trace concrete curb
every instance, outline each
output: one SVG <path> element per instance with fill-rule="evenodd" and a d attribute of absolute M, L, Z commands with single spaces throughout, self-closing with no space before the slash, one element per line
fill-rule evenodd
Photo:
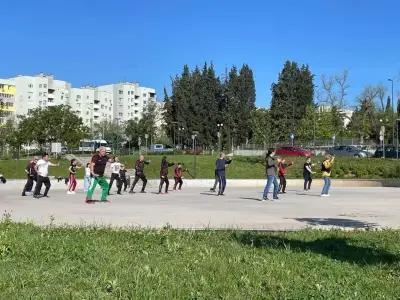
<path fill-rule="evenodd" d="M 400 187 L 400 179 L 332 179 L 332 185 L 338 187 Z M 233 187 L 264 187 L 266 183 L 266 179 L 227 179 L 227 185 Z M 209 188 L 214 185 L 214 179 L 184 179 L 184 187 L 200 187 Z M 6 187 L 22 191 L 22 189 L 26 181 L 18 179 L 19 180 L 8 180 L 4 186 L 0 184 L 0 190 Z M 304 182 L 302 179 L 288 179 L 286 184 L 290 187 L 302 187 Z M 51 179 L 52 189 L 66 189 L 66 186 L 63 181 L 58 182 L 55 179 Z M 153 187 L 158 186 L 159 180 L 152 179 L 148 181 L 148 186 Z M 314 179 L 312 185 L 319 187 L 323 185 L 323 179 Z M 78 180 L 78 189 L 83 188 L 83 180 Z M 173 177 L 170 181 L 170 186 L 173 185 Z M 139 181 L 137 188 L 141 187 L 141 181 Z"/>

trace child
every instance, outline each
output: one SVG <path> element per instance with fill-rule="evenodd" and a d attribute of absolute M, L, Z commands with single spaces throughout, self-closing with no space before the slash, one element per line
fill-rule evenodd
<path fill-rule="evenodd" d="M 324 185 L 321 193 L 321 197 L 327 197 L 331 195 L 329 195 L 329 191 L 331 184 L 331 174 L 334 161 L 335 157 L 329 154 L 325 156 L 325 159 L 322 164 L 321 169 L 322 173 L 322 177 L 324 181 Z"/>
<path fill-rule="evenodd" d="M 293 165 L 293 162 L 286 163 L 285 159 L 278 159 L 278 173 L 280 181 L 279 186 L 279 193 L 280 193 L 284 194 L 286 189 L 286 180 L 287 168 L 292 165 Z"/>
<path fill-rule="evenodd" d="M 90 163 L 87 163 L 85 168 L 84 183 L 84 192 L 87 193 L 89 189 L 91 181 L 91 176 Z"/>
<path fill-rule="evenodd" d="M 116 156 L 115 156 L 110 166 L 111 171 L 111 175 L 108 192 L 108 195 L 110 195 L 110 191 L 112 187 L 114 180 L 116 181 L 117 189 L 118 189 L 117 192 L 118 195 L 121 195 L 122 183 L 120 177 L 120 173 L 121 163 L 119 162 L 119 158 Z"/>
<path fill-rule="evenodd" d="M 174 170 L 174 176 L 175 182 L 173 190 L 176 190 L 177 185 L 179 184 L 178 190 L 181 190 L 182 184 L 183 184 L 182 177 L 184 170 L 182 168 L 182 164 L 180 163 L 178 163 Z"/>
<path fill-rule="evenodd" d="M 69 187 L 67 193 L 68 194 L 75 194 L 75 190 L 77 185 L 76 176 L 77 169 L 81 168 L 77 166 L 77 162 L 76 159 L 72 159 L 70 162 L 69 171 Z"/>
<path fill-rule="evenodd" d="M 311 163 L 311 159 L 309 156 L 304 164 L 303 169 L 304 187 L 304 191 L 306 191 L 310 190 L 311 185 L 312 181 L 312 174 L 313 174 L 317 173 L 312 171 L 312 166 L 314 166 L 315 165 Z"/>
<path fill-rule="evenodd" d="M 124 191 L 125 193 L 128 185 L 128 183 L 126 175 L 127 170 L 126 170 L 124 165 L 122 163 L 120 169 L 119 174 L 121 182 L 121 185 L 122 183 L 124 187 Z"/>

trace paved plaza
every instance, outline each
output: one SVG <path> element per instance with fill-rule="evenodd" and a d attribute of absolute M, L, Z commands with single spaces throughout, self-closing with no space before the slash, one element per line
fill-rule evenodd
<path fill-rule="evenodd" d="M 382 187 L 333 187 L 330 197 L 323 198 L 319 197 L 320 187 L 309 192 L 304 192 L 299 188 L 289 188 L 287 194 L 281 195 L 278 201 L 260 202 L 262 188 L 236 187 L 228 187 L 225 196 L 217 196 L 206 188 L 196 187 L 187 187 L 182 191 L 171 191 L 166 195 L 156 195 L 157 186 L 151 185 L 146 194 L 127 194 L 110 196 L 111 203 L 98 203 L 90 205 L 84 203 L 85 194 L 80 190 L 74 195 L 67 195 L 61 184 L 55 183 L 50 191 L 50 198 L 35 199 L 30 196 L 22 197 L 14 185 L 0 185 L 0 206 L 1 212 L 16 221 L 30 221 L 36 224 L 103 225 L 154 228 L 164 227 L 200 229 L 209 228 L 221 229 L 230 228 L 272 230 L 295 230 L 309 227 L 328 228 L 334 226 L 351 229 L 374 228 L 400 228 L 400 204 L 398 188 Z M 97 190 L 97 197 L 101 190 Z"/>

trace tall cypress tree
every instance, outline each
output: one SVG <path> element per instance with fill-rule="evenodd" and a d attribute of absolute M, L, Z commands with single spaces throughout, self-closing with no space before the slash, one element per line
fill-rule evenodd
<path fill-rule="evenodd" d="M 296 62 L 287 61 L 279 75 L 278 82 L 272 84 L 272 90 L 271 113 L 274 131 L 273 134 L 273 142 L 283 141 L 287 141 L 291 132 L 293 132 L 296 136 L 296 128 L 301 120 L 305 115 L 307 106 L 312 105 L 314 92 L 313 77 L 307 65 L 304 65 L 299 68 Z"/>

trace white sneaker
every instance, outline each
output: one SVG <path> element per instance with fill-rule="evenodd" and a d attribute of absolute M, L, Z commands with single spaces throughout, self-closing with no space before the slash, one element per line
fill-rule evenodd
<path fill-rule="evenodd" d="M 328 197 L 330 195 L 326 194 L 321 194 L 321 197 Z"/>
<path fill-rule="evenodd" d="M 75 191 L 71 191 L 71 194 L 76 194 L 76 192 Z"/>
<path fill-rule="evenodd" d="M 71 195 L 73 193 L 71 191 L 67 191 L 67 194 Z"/>

